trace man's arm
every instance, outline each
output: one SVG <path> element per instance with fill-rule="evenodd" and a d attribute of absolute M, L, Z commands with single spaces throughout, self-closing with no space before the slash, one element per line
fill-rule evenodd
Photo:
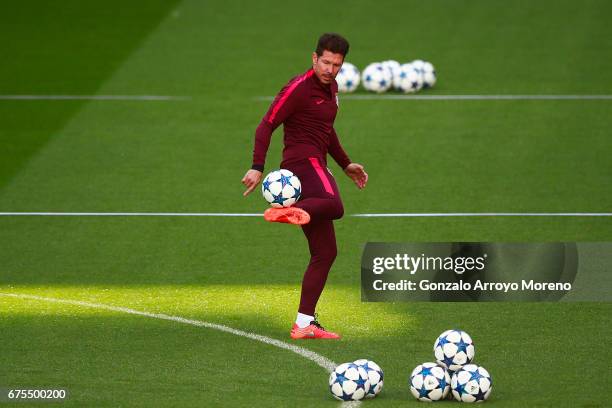
<path fill-rule="evenodd" d="M 361 164 L 356 163 L 352 163 L 340 143 L 335 129 L 332 128 L 332 132 L 330 136 L 330 143 L 328 148 L 328 152 L 332 157 L 344 171 L 346 175 L 354 181 L 358 188 L 363 189 L 367 183 L 368 175 Z"/>
<path fill-rule="evenodd" d="M 328 152 L 340 167 L 344 170 L 351 162 L 351 161 L 346 153 L 342 147 L 340 143 L 336 132 L 334 128 L 332 128 L 328 150 Z"/>
<path fill-rule="evenodd" d="M 256 130 L 252 165 L 243 178 L 242 182 L 248 189 L 242 194 L 246 196 L 257 186 L 261 179 L 264 168 L 266 156 L 270 143 L 272 134 L 277 127 L 282 123 L 297 109 L 299 105 L 301 89 L 297 87 L 301 83 L 300 76 L 286 84 L 275 98 L 266 114 L 260 123 Z"/>

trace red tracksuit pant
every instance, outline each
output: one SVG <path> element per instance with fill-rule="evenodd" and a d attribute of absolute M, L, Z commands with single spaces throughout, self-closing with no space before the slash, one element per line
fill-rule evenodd
<path fill-rule="evenodd" d="M 280 167 L 290 170 L 300 179 L 302 188 L 301 199 L 294 205 L 309 213 L 311 221 L 301 227 L 308 241 L 311 258 L 303 278 L 299 311 L 301 313 L 313 316 L 316 305 L 324 287 L 330 269 L 337 255 L 337 251 L 333 220 L 341 218 L 344 212 L 343 206 L 335 180 L 327 168 L 324 161 L 319 158 L 313 157 L 290 163 L 283 163 Z"/>

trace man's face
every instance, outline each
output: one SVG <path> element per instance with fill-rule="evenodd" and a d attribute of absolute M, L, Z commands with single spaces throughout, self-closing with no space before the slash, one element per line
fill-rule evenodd
<path fill-rule="evenodd" d="M 327 84 L 331 83 L 338 73 L 343 63 L 344 58 L 342 54 L 334 53 L 325 49 L 320 57 L 314 51 L 312 56 L 313 64 L 313 69 L 318 78 L 322 83 Z"/>

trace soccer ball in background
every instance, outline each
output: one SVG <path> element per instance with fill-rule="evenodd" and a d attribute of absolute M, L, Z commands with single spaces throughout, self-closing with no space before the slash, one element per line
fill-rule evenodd
<path fill-rule="evenodd" d="M 435 67 L 429 62 L 424 62 L 423 67 L 423 87 L 426 88 L 430 88 L 434 86 L 436 82 L 436 76 Z"/>
<path fill-rule="evenodd" d="M 366 90 L 381 93 L 386 91 L 392 86 L 392 78 L 391 73 L 388 68 L 387 68 L 380 63 L 371 63 L 363 70 L 362 77 L 363 86 Z"/>
<path fill-rule="evenodd" d="M 285 169 L 281 169 L 270 172 L 264 179 L 262 183 L 262 192 L 265 199 L 273 207 L 279 208 L 284 207 L 289 207 L 297 202 L 301 193 L 301 184 L 299 179 L 290 171 Z"/>
<path fill-rule="evenodd" d="M 360 73 L 358 69 L 352 63 L 344 62 L 338 73 L 336 77 L 336 81 L 338 85 L 338 91 L 344 93 L 348 93 L 352 92 L 356 90 L 360 82 Z"/>
<path fill-rule="evenodd" d="M 355 364 L 365 369 L 368 375 L 368 379 L 370 383 L 370 391 L 366 394 L 366 398 L 373 398 L 381 392 L 383 385 L 384 374 L 381 368 L 375 362 L 365 359 L 361 359 L 353 362 Z"/>
<path fill-rule="evenodd" d="M 446 369 L 434 363 L 427 362 L 417 366 L 412 372 L 409 379 L 410 390 L 414 397 L 421 401 L 428 402 L 441 400 L 449 394 L 451 380 Z"/>
<path fill-rule="evenodd" d="M 423 75 L 424 71 L 424 69 L 425 61 L 424 61 L 420 59 L 417 59 L 410 62 L 416 71 L 421 75 Z"/>
<path fill-rule="evenodd" d="M 400 90 L 405 93 L 414 93 L 420 90 L 423 86 L 423 77 L 415 68 L 411 63 L 401 65 L 398 72 L 396 77 L 394 79 L 394 84 L 398 90 Z"/>
<path fill-rule="evenodd" d="M 360 400 L 364 398 L 368 393 L 370 389 L 370 383 L 368 378 L 368 374 L 364 368 L 353 363 L 342 363 L 330 374 L 329 381 L 329 387 L 332 394 L 336 399 L 345 401 Z"/>
<path fill-rule="evenodd" d="M 409 63 L 401 64 L 395 60 L 388 60 L 381 62 L 375 62 L 368 65 L 361 73 L 361 82 L 366 90 L 371 92 L 382 93 L 390 89 L 407 93 L 415 93 L 419 91 L 423 88 L 431 88 L 435 85 L 437 80 L 435 68 L 431 63 L 420 59 L 416 59 Z M 349 63 L 344 63 L 339 72 L 336 78 L 339 91 L 345 93 L 354 91 L 358 86 L 359 82 L 359 70 L 353 65 Z"/>
<path fill-rule="evenodd" d="M 486 369 L 474 364 L 468 364 L 453 374 L 451 381 L 452 394 L 457 401 L 466 402 L 478 402 L 486 400 L 489 396 L 492 390 L 492 380 L 490 375 Z"/>
<path fill-rule="evenodd" d="M 434 354 L 438 363 L 443 366 L 452 371 L 457 371 L 463 366 L 470 363 L 473 359 L 475 354 L 475 348 L 472 339 L 466 332 L 459 330 L 447 330 L 440 335 L 434 344 Z"/>
<path fill-rule="evenodd" d="M 397 86 L 395 84 L 394 79 L 399 73 L 400 68 L 401 64 L 398 62 L 394 60 L 386 60 L 388 61 L 383 61 L 381 64 L 391 72 L 392 83 L 392 87 L 396 90 L 399 90 Z"/>

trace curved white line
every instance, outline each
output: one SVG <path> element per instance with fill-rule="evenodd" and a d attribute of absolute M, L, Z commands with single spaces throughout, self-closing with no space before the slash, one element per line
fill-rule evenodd
<path fill-rule="evenodd" d="M 43 297 L 34 295 L 7 293 L 0 292 L 1 296 L 42 301 L 94 308 L 164 320 L 174 321 L 179 323 L 208 328 L 251 339 L 257 341 L 290 351 L 302 357 L 312 361 L 330 373 L 334 370 L 337 364 L 323 356 L 307 349 L 265 336 L 236 329 L 223 325 L 163 314 L 151 313 L 128 308 L 75 300 Z M 341 402 L 342 407 L 356 407 L 360 406 L 361 401 Z"/>
<path fill-rule="evenodd" d="M 0 293 L 1 296 L 57 303 L 108 310 L 115 312 L 124 313 L 152 318 L 172 321 L 195 326 L 208 328 L 247 338 L 290 351 L 312 361 L 330 373 L 334 370 L 337 364 L 323 356 L 307 349 L 265 336 L 236 329 L 222 325 L 208 322 L 163 314 L 145 312 L 123 307 L 74 300 L 44 297 L 24 294 L 4 293 Z"/>

